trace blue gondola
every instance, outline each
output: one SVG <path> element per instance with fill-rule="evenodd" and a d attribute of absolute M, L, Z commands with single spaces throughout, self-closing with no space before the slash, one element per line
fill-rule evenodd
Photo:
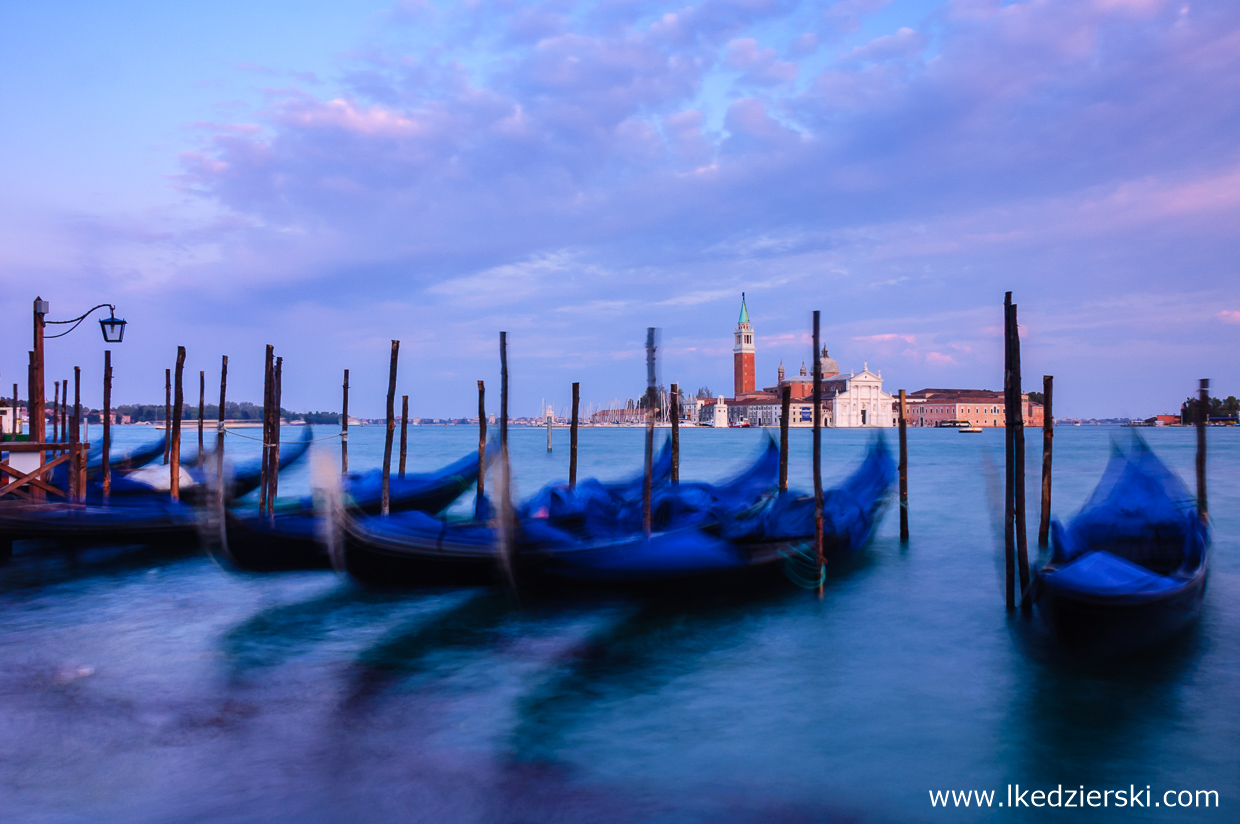
<path fill-rule="evenodd" d="M 778 452 L 771 443 L 750 468 L 731 481 L 716 487 L 688 484 L 683 497 L 673 489 L 664 491 L 669 515 L 648 539 L 632 526 L 633 514 L 629 513 L 627 532 L 609 524 L 572 544 L 549 542 L 540 568 L 549 576 L 581 583 L 630 586 L 706 576 L 741 574 L 751 578 L 760 568 L 777 569 L 781 561 L 800 552 L 813 537 L 813 497 L 796 494 L 770 495 L 778 474 Z M 881 437 L 872 444 L 861 466 L 840 486 L 824 494 L 824 536 L 827 549 L 857 551 L 866 543 L 887 496 L 895 473 L 895 465 Z"/>
<path fill-rule="evenodd" d="M 235 567 L 252 571 L 266 571 L 328 568 L 331 564 L 314 500 L 311 495 L 279 504 L 273 519 L 231 512 L 225 516 L 226 539 L 225 553 Z M 477 482 L 479 454 L 475 451 L 436 472 L 393 477 L 389 481 L 390 512 L 437 513 L 448 507 Z M 355 513 L 377 514 L 381 507 L 381 473 L 377 471 L 347 477 L 344 484 L 344 508 Z"/>
<path fill-rule="evenodd" d="M 1056 520 L 1052 522 L 1052 557 L 1035 575 L 1033 598 L 1044 619 L 1060 642 L 1071 651 L 1106 657 L 1125 654 L 1163 642 L 1196 620 L 1200 613 L 1208 575 L 1209 526 L 1198 517 L 1196 503 L 1181 481 L 1166 467 L 1140 438 L 1135 438 L 1130 455 L 1115 448 L 1099 486 L 1066 528 Z"/>

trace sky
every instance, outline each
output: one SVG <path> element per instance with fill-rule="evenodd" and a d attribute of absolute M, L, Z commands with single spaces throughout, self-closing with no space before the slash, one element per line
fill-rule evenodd
<path fill-rule="evenodd" d="M 586 403 L 602 405 L 643 391 L 645 328 L 660 328 L 660 381 L 732 394 L 732 332 L 744 291 L 756 334 L 759 386 L 810 357 L 810 311 L 822 310 L 823 341 L 842 368 L 882 370 L 886 391 L 932 387 L 1002 388 L 1002 295 L 1010 289 L 1019 308 L 1026 390 L 1054 374 L 1057 416 L 1142 416 L 1174 411 L 1204 376 L 1222 397 L 1240 390 L 1240 3 L 1149 0 L 839 0 L 718 0 L 562 2 L 145 2 L 0 4 L 0 312 L 7 320 L 0 386 L 24 385 L 32 299 L 49 299 L 52 319 L 70 318 L 103 301 L 129 322 L 124 343 L 113 347 L 115 402 L 162 402 L 164 373 L 183 344 L 193 400 L 199 369 L 217 394 L 220 355 L 229 355 L 229 397 L 258 402 L 265 343 L 284 357 L 284 407 L 338 410 L 342 369 L 351 369 L 351 412 L 382 415 L 391 339 L 401 340 L 399 388 L 415 416 L 466 416 L 476 409 L 476 379 L 498 397 L 498 331 L 508 331 L 513 415 L 536 415 L 543 400 L 565 409 L 575 380 Z M 48 383 L 83 367 L 84 402 L 99 405 L 103 341 L 86 326 L 47 345 Z"/>

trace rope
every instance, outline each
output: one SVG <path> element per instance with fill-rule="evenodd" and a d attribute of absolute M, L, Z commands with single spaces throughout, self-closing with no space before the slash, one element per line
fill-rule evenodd
<path fill-rule="evenodd" d="M 779 552 L 785 558 L 784 571 L 786 576 L 796 585 L 808 590 L 816 590 L 826 581 L 825 565 L 819 565 L 817 560 L 816 553 L 810 551 L 809 543 L 803 542 L 792 546 L 788 552 Z"/>
<path fill-rule="evenodd" d="M 311 443 L 315 442 L 335 439 L 340 437 L 340 433 L 336 434 L 307 440 L 301 439 L 286 441 L 280 441 L 279 445 L 293 445 L 303 443 Z M 265 446 L 274 446 L 278 444 L 264 441 L 262 437 L 256 437 L 242 434 L 234 430 L 224 430 L 225 434 L 260 442 Z"/>

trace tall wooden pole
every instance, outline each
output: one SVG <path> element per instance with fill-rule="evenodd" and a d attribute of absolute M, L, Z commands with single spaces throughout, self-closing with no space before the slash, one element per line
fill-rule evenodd
<path fill-rule="evenodd" d="M 907 478 L 907 409 L 906 390 L 900 389 L 899 394 L 898 410 L 899 446 L 899 462 L 898 466 L 899 486 L 900 521 L 900 539 L 904 542 L 909 541 Z"/>
<path fill-rule="evenodd" d="M 819 568 L 820 580 L 817 593 L 822 597 L 824 583 L 823 579 L 825 564 L 823 541 L 823 497 L 821 467 L 821 427 L 822 379 L 820 341 L 820 310 L 813 310 L 813 441 L 812 447 L 814 499 L 815 552 Z"/>
<path fill-rule="evenodd" d="M 349 390 L 349 370 L 345 368 L 343 378 L 343 386 L 342 388 L 343 396 L 341 422 L 341 449 L 342 475 L 348 473 L 348 441 L 347 443 L 349 414 L 348 410 Z"/>
<path fill-rule="evenodd" d="M 1014 469 L 1015 460 L 1014 437 L 1014 404 L 1012 394 L 1013 379 L 1012 366 L 1012 331 L 1011 292 L 1006 292 L 1004 306 L 1004 334 L 1005 356 L 1004 381 L 1005 415 L 1005 499 L 1004 522 L 1005 558 L 1005 585 L 1007 610 L 1014 610 L 1016 606 L 1015 576 L 1015 537 L 1014 520 L 1015 516 Z"/>
<path fill-rule="evenodd" d="M 680 409 L 678 384 L 674 383 L 670 386 L 669 415 L 671 419 L 671 473 L 670 480 L 673 485 L 679 485 L 679 458 L 680 444 L 679 427 Z"/>
<path fill-rule="evenodd" d="M 172 393 L 172 383 L 171 370 L 166 368 L 165 403 L 165 447 L 163 459 L 163 465 L 168 465 L 171 445 L 171 415 Z"/>
<path fill-rule="evenodd" d="M 779 480 L 778 490 L 782 493 L 787 491 L 788 485 L 789 433 L 791 408 L 791 386 L 786 384 L 781 387 L 780 451 Z"/>
<path fill-rule="evenodd" d="M 511 492 L 511 471 L 508 447 L 508 406 L 509 382 L 506 341 L 506 331 L 500 331 L 501 380 L 500 395 L 500 459 L 501 471 L 499 549 L 499 558 L 502 572 L 511 590 L 516 588 L 512 562 L 514 528 Z"/>
<path fill-rule="evenodd" d="M 1012 303 L 1011 312 L 1013 367 L 1013 395 L 1015 403 L 1015 422 L 1014 445 L 1015 460 L 1014 469 L 1015 525 L 1018 569 L 1021 592 L 1022 604 L 1027 609 L 1032 608 L 1029 587 L 1030 574 L 1028 557 L 1027 534 L 1025 472 L 1026 457 L 1024 423 L 1024 400 L 1022 386 L 1020 344 L 1017 305 Z"/>
<path fill-rule="evenodd" d="M 645 536 L 650 537 L 652 530 L 652 474 L 654 421 L 655 353 L 655 329 L 648 326 L 646 344 L 647 382 L 646 397 L 646 425 L 644 451 L 643 504 L 643 528 Z"/>
<path fill-rule="evenodd" d="M 572 382 L 572 404 L 570 426 L 570 447 L 569 484 L 570 490 L 575 489 L 577 473 L 578 447 L 579 405 L 579 382 Z"/>
<path fill-rule="evenodd" d="M 1041 499 L 1038 545 L 1043 548 L 1049 545 L 1049 528 L 1051 509 L 1053 444 L 1054 429 L 1053 406 L 1053 376 L 1044 375 L 1043 380 L 1044 410 Z"/>
<path fill-rule="evenodd" d="M 1209 379 L 1204 378 L 1200 380 L 1199 389 L 1198 412 L 1196 423 L 1197 444 L 1196 461 L 1197 500 L 1198 516 L 1202 524 L 1208 524 L 1208 511 L 1206 481 L 1206 427 L 1210 408 L 1209 387 Z"/>
<path fill-rule="evenodd" d="M 179 500 L 179 482 L 181 439 L 181 423 L 183 404 L 183 370 L 186 353 L 184 346 L 178 346 L 175 370 L 175 400 L 170 427 L 170 495 L 173 501 Z"/>
<path fill-rule="evenodd" d="M 54 381 L 54 396 L 52 408 L 52 442 L 59 443 L 61 440 L 59 423 L 60 419 L 60 399 L 61 381 Z"/>
<path fill-rule="evenodd" d="M 205 371 L 200 370 L 200 392 L 197 421 L 198 447 L 198 453 L 196 465 L 199 470 L 203 469 L 204 463 L 204 427 L 205 399 Z"/>
<path fill-rule="evenodd" d="M 406 470 L 408 427 L 408 395 L 402 395 L 401 425 L 399 457 L 399 465 L 398 474 L 401 479 L 405 478 Z"/>
<path fill-rule="evenodd" d="M 268 515 L 274 525 L 274 508 L 278 494 L 278 482 L 280 467 L 280 452 L 282 393 L 282 357 L 277 357 L 273 379 L 273 393 L 274 399 L 273 406 L 269 472 Z"/>
<path fill-rule="evenodd" d="M 47 305 L 40 297 L 36 297 L 34 304 L 34 317 L 33 354 L 31 360 L 31 385 L 29 393 L 28 414 L 30 429 L 30 440 L 36 442 L 46 441 L 45 410 L 46 405 L 44 359 L 44 317 Z M 45 500 L 45 493 L 41 489 L 33 491 L 35 500 Z M 40 462 L 45 461 L 46 453 L 40 453 Z"/>
<path fill-rule="evenodd" d="M 79 503 L 85 503 L 86 456 L 81 447 L 83 441 L 82 434 L 83 418 L 80 397 L 80 385 L 81 371 L 80 367 L 74 366 L 74 407 L 73 440 L 77 446 L 76 453 L 73 463 L 73 469 L 76 480 L 76 487 L 77 499 Z"/>
<path fill-rule="evenodd" d="M 486 439 L 487 423 L 485 407 L 485 388 L 484 381 L 478 379 L 477 383 L 478 395 L 478 416 L 479 424 L 478 457 L 478 476 L 476 496 L 475 518 L 481 518 L 485 511 L 485 497 Z"/>
<path fill-rule="evenodd" d="M 102 454 L 102 496 L 105 503 L 109 501 L 111 488 L 110 454 L 111 402 L 112 369 L 111 364 L 110 350 L 104 350 L 103 411 Z"/>
<path fill-rule="evenodd" d="M 266 514 L 267 508 L 269 485 L 271 429 L 271 409 L 273 400 L 274 368 L 274 347 L 268 343 L 266 350 L 264 373 L 261 462 L 259 512 L 260 517 Z"/>
<path fill-rule="evenodd" d="M 395 418 L 394 409 L 398 361 L 399 341 L 392 339 L 388 389 L 386 401 L 386 426 L 385 443 L 382 476 L 382 496 L 381 511 L 384 516 L 388 515 L 390 511 L 390 477 L 392 450 L 395 427 Z"/>
<path fill-rule="evenodd" d="M 216 445 L 215 450 L 216 456 L 217 510 L 221 516 L 221 529 L 223 529 L 223 523 L 222 519 L 225 497 L 224 461 L 226 426 L 226 392 L 228 361 L 228 357 L 224 354 L 221 365 L 219 405 L 218 407 Z"/>

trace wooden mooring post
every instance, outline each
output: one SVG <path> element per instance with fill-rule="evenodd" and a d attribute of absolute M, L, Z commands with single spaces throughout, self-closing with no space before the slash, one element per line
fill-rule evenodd
<path fill-rule="evenodd" d="M 820 310 L 813 310 L 812 344 L 813 348 L 813 422 L 812 447 L 814 498 L 815 551 L 820 577 L 818 588 L 819 597 L 823 597 L 825 572 L 825 562 L 823 542 L 823 496 L 821 466 L 822 381 L 820 341 Z"/>
<path fill-rule="evenodd" d="M 513 514 L 511 490 L 511 471 L 508 446 L 508 413 L 509 381 L 506 332 L 501 330 L 499 343 L 501 367 L 500 408 L 499 424 L 500 430 L 500 495 L 498 541 L 498 556 L 501 572 L 510 590 L 515 590 L 516 586 L 512 556 L 515 525 Z"/>
<path fill-rule="evenodd" d="M 577 473 L 578 447 L 579 403 L 579 382 L 572 382 L 572 401 L 570 424 L 570 451 L 569 474 L 569 490 L 575 489 Z"/>
<path fill-rule="evenodd" d="M 407 446 L 408 440 L 408 395 L 403 395 L 402 400 L 401 423 L 398 472 L 399 478 L 404 479 L 406 472 Z"/>
<path fill-rule="evenodd" d="M 899 489 L 900 527 L 900 541 L 907 542 L 909 538 L 907 475 L 908 462 L 907 457 L 907 406 L 906 391 L 902 388 L 899 392 L 898 409 L 899 460 L 898 467 Z"/>
<path fill-rule="evenodd" d="M 205 371 L 200 370 L 200 391 L 197 420 L 198 448 L 196 465 L 199 470 L 203 469 L 205 459 L 204 452 L 204 423 L 205 401 Z"/>
<path fill-rule="evenodd" d="M 268 343 L 266 350 L 264 369 L 263 409 L 262 426 L 259 513 L 260 517 L 266 514 L 268 502 L 268 481 L 270 469 L 270 450 L 272 423 L 271 418 L 271 411 L 274 394 L 274 347 Z"/>
<path fill-rule="evenodd" d="M 1202 524 L 1208 524 L 1208 509 L 1206 479 L 1206 427 L 1210 408 L 1209 387 L 1209 378 L 1201 378 L 1199 385 L 1198 413 L 1196 423 L 1197 446 L 1196 457 L 1197 504 L 1198 516 Z"/>
<path fill-rule="evenodd" d="M 485 512 L 486 437 L 487 425 L 485 406 L 485 386 L 483 380 L 477 380 L 478 398 L 478 419 L 479 423 L 478 448 L 478 477 L 476 493 L 475 518 L 481 518 Z"/>
<path fill-rule="evenodd" d="M 646 342 L 647 385 L 646 394 L 646 421 L 644 447 L 643 508 L 643 526 L 644 534 L 648 539 L 652 532 L 652 507 L 651 502 L 654 420 L 655 386 L 655 327 L 648 327 Z"/>
<path fill-rule="evenodd" d="M 1044 410 L 1041 497 L 1038 542 L 1039 547 L 1047 547 L 1049 543 L 1049 530 L 1051 510 L 1054 421 L 1053 414 L 1053 376 L 1043 375 Z"/>
<path fill-rule="evenodd" d="M 1019 573 L 1022 606 L 1027 609 L 1032 607 L 1030 598 L 1025 496 L 1025 451 L 1023 401 L 1021 385 L 1019 330 L 1017 307 L 1011 300 L 1011 292 L 1006 292 L 1004 305 L 1005 321 L 1005 453 L 1005 584 L 1007 606 L 1010 611 L 1016 607 L 1016 578 Z"/>
<path fill-rule="evenodd" d="M 673 485 L 679 485 L 679 457 L 680 447 L 679 424 L 680 413 L 679 394 L 679 387 L 678 383 L 672 383 L 670 387 L 669 412 L 671 419 L 671 469 L 670 480 Z"/>
<path fill-rule="evenodd" d="M 1011 318 L 1013 365 L 1013 386 L 1012 390 L 1015 407 L 1014 417 L 1015 429 L 1013 445 L 1015 459 L 1014 470 L 1014 496 L 1015 532 L 1017 555 L 1017 569 L 1019 578 L 1022 606 L 1026 609 L 1032 609 L 1027 539 L 1026 496 L 1026 447 L 1024 425 L 1024 398 L 1022 386 L 1021 356 L 1017 304 L 1011 304 Z"/>
<path fill-rule="evenodd" d="M 86 449 L 83 445 L 85 440 L 82 436 L 84 420 L 81 407 L 80 394 L 81 371 L 80 367 L 74 366 L 74 386 L 73 441 L 77 447 L 73 464 L 76 499 L 80 503 L 84 503 L 86 498 Z"/>
<path fill-rule="evenodd" d="M 343 395 L 341 421 L 341 453 L 342 475 L 347 474 L 348 470 L 348 427 L 349 415 L 348 411 L 349 389 L 349 370 L 345 369 L 343 373 L 343 382 L 342 391 Z"/>
<path fill-rule="evenodd" d="M 779 492 L 784 493 L 788 488 L 788 475 L 789 441 L 791 389 L 790 385 L 786 385 L 781 388 L 780 448 L 779 481 L 778 486 Z"/>
<path fill-rule="evenodd" d="M 220 516 L 220 530 L 224 529 L 223 517 L 225 501 L 224 456 L 225 449 L 226 419 L 225 411 L 228 362 L 228 356 L 224 355 L 221 363 L 219 404 L 217 418 L 217 429 L 215 453 L 216 461 L 216 499 L 217 511 Z"/>
<path fill-rule="evenodd" d="M 179 501 L 180 481 L 181 423 L 183 404 L 183 369 L 186 356 L 185 346 L 178 346 L 175 368 L 175 402 L 172 408 L 173 414 L 170 425 L 170 468 L 169 472 L 170 480 L 170 496 L 173 501 Z"/>
<path fill-rule="evenodd" d="M 60 396 L 61 382 L 57 380 L 54 383 L 54 395 L 52 407 L 52 442 L 61 442 L 59 424 L 60 416 L 59 412 L 60 404 Z"/>
<path fill-rule="evenodd" d="M 547 405 L 544 410 L 546 420 L 547 448 L 548 453 L 552 453 L 553 439 L 553 429 L 554 413 L 552 405 Z"/>
<path fill-rule="evenodd" d="M 109 501 L 111 488 L 110 454 L 111 436 L 111 397 L 112 377 L 111 354 L 110 350 L 105 350 L 104 355 L 102 437 L 102 497 L 105 504 Z"/>
<path fill-rule="evenodd" d="M 1005 589 L 1007 610 L 1014 610 L 1016 606 L 1015 571 L 1014 484 L 1014 404 L 1012 400 L 1012 333 L 1011 292 L 1006 292 L 1004 306 L 1004 350 L 1005 354 L 1004 375 L 1005 465 L 1004 542 L 1005 564 Z"/>
<path fill-rule="evenodd" d="M 165 416 L 164 420 L 165 438 L 165 446 L 163 458 L 163 465 L 168 465 L 170 453 L 171 435 L 171 418 L 172 386 L 171 369 L 165 369 L 165 384 L 166 395 L 165 400 Z"/>
<path fill-rule="evenodd" d="M 381 514 L 385 516 L 390 515 L 390 477 L 392 450 L 395 427 L 395 415 L 394 410 L 398 363 L 399 341 L 392 339 L 388 390 L 386 400 L 386 422 L 385 443 L 382 473 L 382 487 Z"/>
<path fill-rule="evenodd" d="M 274 399 L 273 408 L 271 442 L 270 449 L 271 455 L 269 469 L 268 515 L 274 525 L 274 509 L 278 494 L 278 484 L 280 465 L 281 411 L 282 403 L 282 357 L 277 357 L 276 361 L 273 384 L 273 393 Z"/>

